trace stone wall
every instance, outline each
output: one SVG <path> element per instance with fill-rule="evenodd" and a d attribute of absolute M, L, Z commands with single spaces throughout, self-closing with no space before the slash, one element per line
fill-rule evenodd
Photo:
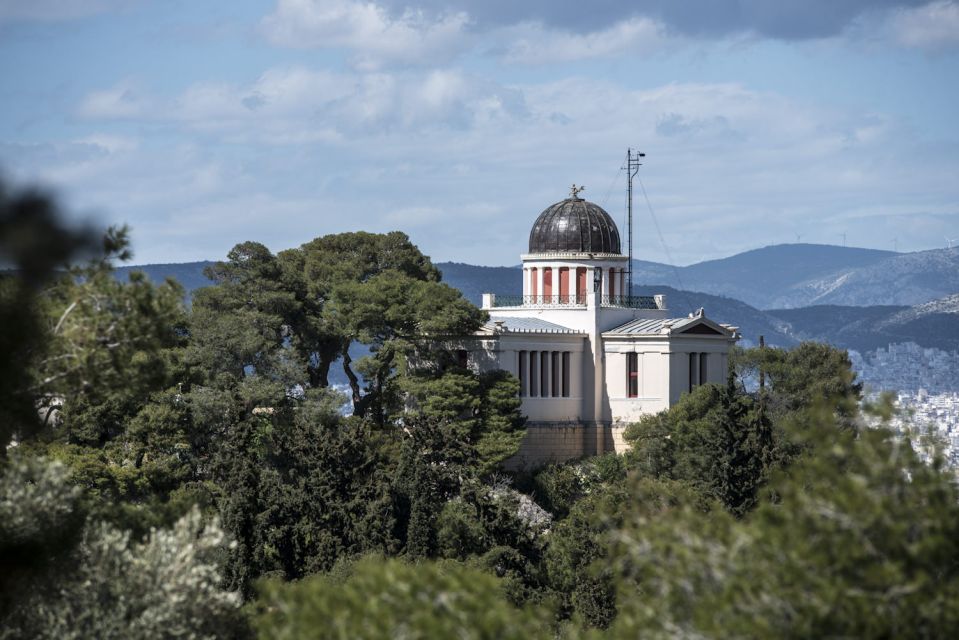
<path fill-rule="evenodd" d="M 560 462 L 584 456 L 584 425 L 579 423 L 565 422 L 560 423 L 528 422 L 526 426 L 526 435 L 517 454 L 505 462 L 504 466 L 511 470 L 533 469 L 551 462 Z"/>
<path fill-rule="evenodd" d="M 561 462 L 596 453 L 598 429 L 603 429 L 605 453 L 623 454 L 629 447 L 623 438 L 627 422 L 619 422 L 609 425 L 601 425 L 566 422 L 557 423 L 539 422 L 528 422 L 526 435 L 517 454 L 505 462 L 504 466 L 511 470 L 535 469 L 551 462 Z"/>

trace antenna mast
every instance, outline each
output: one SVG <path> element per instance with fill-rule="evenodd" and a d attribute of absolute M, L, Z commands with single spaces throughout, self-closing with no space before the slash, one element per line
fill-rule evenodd
<path fill-rule="evenodd" d="M 628 251 L 627 288 L 626 296 L 633 296 L 633 197 L 633 180 L 641 164 L 639 160 L 645 156 L 645 154 L 628 148 L 627 153 L 627 161 L 624 167 L 627 171 L 628 193 L 627 203 L 628 215 L 627 221 Z"/>

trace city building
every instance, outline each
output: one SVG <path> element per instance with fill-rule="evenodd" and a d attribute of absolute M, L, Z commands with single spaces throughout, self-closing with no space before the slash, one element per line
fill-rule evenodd
<path fill-rule="evenodd" d="M 670 316 L 664 296 L 631 296 L 628 287 L 628 259 L 621 250 L 620 233 L 610 215 L 599 206 L 580 197 L 575 185 L 569 198 L 549 206 L 532 224 L 527 254 L 522 255 L 523 296 L 483 295 L 483 308 L 489 312 L 490 320 L 472 339 L 460 342 L 460 357 L 475 370 L 504 369 L 520 380 L 523 413 L 528 417 L 527 435 L 518 455 L 508 463 L 513 467 L 533 467 L 546 462 L 624 450 L 624 427 L 644 415 L 667 409 L 698 384 L 726 381 L 728 351 L 738 338 L 737 328 L 708 319 L 703 310 L 681 317 Z"/>

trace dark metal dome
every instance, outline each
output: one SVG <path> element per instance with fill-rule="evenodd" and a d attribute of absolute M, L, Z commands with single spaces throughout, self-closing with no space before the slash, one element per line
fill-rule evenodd
<path fill-rule="evenodd" d="M 564 252 L 603 253 L 620 254 L 620 238 L 618 230 L 613 220 L 608 213 L 596 204 L 574 196 L 552 205 L 542 212 L 533 224 L 529 240 L 529 253 Z"/>

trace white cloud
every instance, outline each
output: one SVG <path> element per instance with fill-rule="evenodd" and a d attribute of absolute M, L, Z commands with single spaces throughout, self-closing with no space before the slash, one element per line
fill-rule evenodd
<path fill-rule="evenodd" d="M 675 83 L 641 91 L 586 77 L 505 86 L 459 69 L 337 73 L 304 67 L 276 67 L 245 83 L 202 83 L 163 100 L 140 100 L 139 128 L 146 136 L 154 126 L 164 142 L 129 148 L 103 137 L 111 122 L 97 122 L 96 132 L 70 148 L 36 150 L 33 162 L 22 149 L 5 154 L 84 195 L 84 202 L 110 204 L 118 214 L 132 212 L 131 224 L 151 244 L 139 248 L 141 259 L 162 260 L 161 251 L 176 251 L 175 257 L 222 256 L 234 240 L 260 238 L 276 249 L 293 246 L 322 233 L 361 229 L 376 231 L 403 228 L 433 257 L 480 263 L 514 264 L 523 247 L 532 219 L 548 204 L 564 197 L 568 183 L 587 184 L 587 194 L 622 223 L 622 176 L 617 172 L 626 146 L 637 145 L 649 154 L 642 173 L 673 255 L 685 263 L 778 241 L 793 241 L 797 232 L 810 242 L 836 242 L 843 231 L 869 245 L 871 219 L 917 212 L 937 231 L 958 199 L 955 145 L 926 146 L 889 115 L 846 108 L 834 109 L 733 83 Z M 637 255 L 652 260 L 665 258 L 638 199 Z M 229 228 L 229 235 L 214 233 L 218 221 Z M 187 233 L 192 220 L 203 221 L 195 233 Z"/>
<path fill-rule="evenodd" d="M 499 36 L 505 40 L 503 57 L 508 61 L 529 64 L 548 64 L 591 59 L 618 55 L 629 52 L 650 52 L 660 50 L 673 44 L 662 24 L 646 17 L 634 17 L 619 22 L 605 29 L 584 33 L 577 33 L 544 27 L 541 23 L 525 23 L 504 29 Z"/>
<path fill-rule="evenodd" d="M 92 92 L 86 95 L 81 102 L 77 110 L 78 115 L 84 118 L 97 119 L 125 119 L 144 115 L 149 107 L 148 103 L 129 83 L 123 82 L 111 88 Z"/>
<path fill-rule="evenodd" d="M 356 66 L 367 69 L 398 63 L 433 63 L 463 49 L 467 36 L 465 32 L 469 19 L 467 13 L 459 12 L 431 16 L 420 10 L 408 9 L 396 17 L 391 16 L 385 8 L 375 3 L 353 0 L 279 0 L 275 11 L 261 20 L 261 29 L 269 41 L 280 46 L 305 49 L 342 47 L 354 51 Z"/>
<path fill-rule="evenodd" d="M 900 10 L 895 13 L 892 19 L 893 32 L 898 42 L 910 47 L 933 50 L 959 46 L 959 3 L 952 0 L 938 0 L 917 8 Z"/>
<path fill-rule="evenodd" d="M 277 144 L 297 144 L 339 140 L 346 136 L 361 136 L 426 129 L 464 129 L 480 122 L 488 123 L 522 116 L 526 110 L 519 92 L 456 70 L 444 69 L 395 73 L 367 72 L 347 74 L 296 67 L 271 68 L 250 84 L 202 83 L 193 85 L 173 99 L 149 102 L 125 85 L 91 93 L 81 101 L 78 112 L 84 118 L 102 120 L 121 120 L 136 116 L 147 122 L 171 122 L 234 140 L 255 140 Z"/>

